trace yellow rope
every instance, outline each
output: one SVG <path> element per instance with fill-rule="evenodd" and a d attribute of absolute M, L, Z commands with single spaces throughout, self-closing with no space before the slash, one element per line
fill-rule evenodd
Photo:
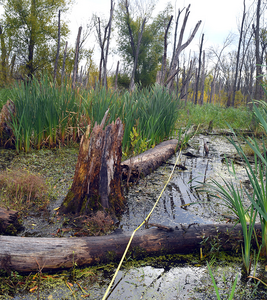
<path fill-rule="evenodd" d="M 145 219 L 133 232 L 128 243 L 126 248 L 122 257 L 115 273 L 102 299 L 103 300 L 105 300 L 106 299 L 111 287 L 112 286 L 124 260 L 125 257 L 134 236 L 137 230 L 139 230 L 142 225 L 146 223 L 149 219 L 156 206 L 159 201 L 171 178 L 174 172 L 175 168 L 178 163 L 180 156 L 182 147 L 180 147 L 179 155 L 178 155 L 175 163 L 171 173 L 159 196 L 153 207 L 150 212 Z"/>

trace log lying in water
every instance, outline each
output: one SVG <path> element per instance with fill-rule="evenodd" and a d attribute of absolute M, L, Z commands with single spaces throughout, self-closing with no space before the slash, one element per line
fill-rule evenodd
<path fill-rule="evenodd" d="M 64 268 L 71 268 L 74 262 L 79 266 L 88 265 L 120 259 L 122 256 L 131 235 L 131 232 L 98 237 L 68 238 L 48 238 L 5 236 L 0 236 L 0 269 L 15 270 L 21 272 L 30 272 L 39 270 L 48 271 Z M 221 249 L 228 250 L 232 250 L 239 246 L 243 239 L 242 234 L 242 230 L 240 225 L 235 226 L 230 224 L 218 224 L 198 225 L 188 226 L 179 226 L 179 228 L 170 228 L 162 227 L 139 231 L 134 236 L 130 249 L 133 253 L 151 254 L 172 253 L 188 253 L 196 251 L 200 248 L 200 243 L 209 236 L 209 238 L 202 247 L 208 246 L 210 242 L 216 239 L 216 242 L 220 241 Z M 257 231 L 261 228 L 260 224 L 256 224 L 255 227 Z"/>
<path fill-rule="evenodd" d="M 178 141 L 177 139 L 173 139 L 161 143 L 154 147 L 140 154 L 121 163 L 122 171 L 122 177 L 128 181 L 138 180 L 140 177 L 145 176 L 151 173 L 174 154 L 177 147 Z"/>

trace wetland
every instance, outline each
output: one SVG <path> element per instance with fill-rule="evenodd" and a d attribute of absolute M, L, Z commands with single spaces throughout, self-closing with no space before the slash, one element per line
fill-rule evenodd
<path fill-rule="evenodd" d="M 162 255 L 151 257 L 145 257 L 141 260 L 136 260 L 133 254 L 128 256 L 116 279 L 108 299 L 216 299 L 214 288 L 206 264 L 207 260 L 212 265 L 212 271 L 218 285 L 222 299 L 226 298 L 237 275 L 238 279 L 235 299 L 262 299 L 266 296 L 264 287 L 259 285 L 259 281 L 244 278 L 242 274 L 242 262 L 241 247 L 234 253 L 226 253 L 220 252 L 219 235 L 217 241 L 205 241 L 212 244 L 208 253 L 203 253 L 202 260 L 198 252 L 191 255 Z M 199 134 L 189 141 L 189 147 L 183 151 L 180 160 L 185 169 L 176 168 L 173 175 L 156 208 L 150 218 L 149 223 L 173 227 L 179 225 L 188 226 L 196 224 L 213 224 L 234 221 L 235 217 L 231 211 L 216 199 L 210 198 L 207 193 L 201 193 L 196 190 L 196 183 L 207 181 L 211 178 L 219 180 L 230 178 L 228 167 L 225 161 L 225 157 L 234 157 L 235 149 L 225 136 L 214 134 L 207 135 Z M 49 203 L 47 207 L 38 209 L 34 203 L 27 212 L 21 211 L 24 229 L 19 235 L 24 236 L 53 237 L 71 237 L 78 233 L 70 225 L 68 219 L 57 215 L 57 209 L 63 200 L 72 182 L 78 153 L 78 147 L 33 151 L 26 153 L 15 154 L 12 150 L 1 150 L 1 167 L 10 169 L 15 168 L 24 169 L 42 175 L 49 187 Z M 102 299 L 106 289 L 116 269 L 117 263 L 112 261 L 108 264 L 79 269 L 74 260 L 72 270 L 51 274 L 39 273 L 30 275 L 28 279 L 14 272 L 12 284 L 6 279 L 9 288 L 2 286 L 1 298 L 10 294 L 16 299 L 36 299 L 37 291 L 40 299 Z M 116 225 L 115 231 L 132 231 L 142 223 L 153 206 L 169 176 L 177 158 L 177 153 L 153 173 L 139 180 L 138 184 L 133 184 L 125 191 L 126 205 L 124 212 Z M 256 264 L 256 257 L 252 266 L 254 276 L 261 274 L 261 279 L 266 282 L 264 262 L 260 260 Z M 245 183 L 247 179 L 243 164 L 237 163 L 236 171 L 241 181 Z M 203 149 L 205 140 L 209 148 L 208 156 Z M 139 230 L 146 230 L 145 225 Z"/>

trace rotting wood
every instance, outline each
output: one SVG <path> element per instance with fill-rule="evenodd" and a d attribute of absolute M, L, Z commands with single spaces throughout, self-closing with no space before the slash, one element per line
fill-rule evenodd
<path fill-rule="evenodd" d="M 4 234 L 13 235 L 18 234 L 16 233 L 22 229 L 22 227 L 18 220 L 18 212 L 14 210 L 9 210 L 0 207 L 0 234 Z"/>
<path fill-rule="evenodd" d="M 122 155 L 121 144 L 123 136 L 123 124 L 119 118 L 114 122 L 109 125 L 103 130 L 108 113 L 107 111 L 100 125 L 95 124 L 91 134 L 89 125 L 87 130 L 80 143 L 80 148 L 73 182 L 71 187 L 60 208 L 59 212 L 63 214 L 69 213 L 78 214 L 82 213 L 87 214 L 100 209 L 109 209 L 111 213 L 119 212 L 123 208 L 124 198 L 122 193 L 121 176 L 121 157 Z"/>
<path fill-rule="evenodd" d="M 121 233 L 98 237 L 69 238 L 44 238 L 30 237 L 0 236 L 0 269 L 11 270 L 15 270 L 19 272 L 31 272 L 38 271 L 40 267 L 45 271 L 50 271 L 58 269 L 73 267 L 74 262 L 78 267 L 100 263 L 106 263 L 110 261 L 121 259 L 132 232 Z M 203 225 L 195 224 L 191 226 L 185 225 L 176 227 L 172 230 L 150 229 L 137 231 L 133 239 L 129 250 L 131 256 L 138 258 L 138 253 L 142 253 L 142 255 L 167 254 L 182 254 L 196 252 L 202 247 L 203 256 L 213 242 L 219 243 L 221 250 L 236 251 L 243 242 L 242 229 L 240 224 L 236 225 L 228 224 L 207 224 Z M 261 224 L 255 224 L 256 233 L 260 234 Z"/>
<path fill-rule="evenodd" d="M 132 158 L 128 159 L 121 164 L 122 170 L 122 178 L 127 180 L 127 182 L 131 181 L 135 181 L 142 177 L 143 177 L 153 172 L 157 168 L 169 159 L 175 152 L 177 148 L 178 143 L 178 139 L 172 139 L 159 144 L 153 148 L 146 151 Z"/>

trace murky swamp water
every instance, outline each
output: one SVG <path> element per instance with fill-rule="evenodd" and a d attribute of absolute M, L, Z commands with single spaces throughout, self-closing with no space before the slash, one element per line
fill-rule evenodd
<path fill-rule="evenodd" d="M 190 143 L 190 148 L 185 150 L 181 156 L 181 163 L 188 169 L 184 170 L 176 168 L 173 176 L 150 219 L 148 223 L 154 223 L 174 227 L 179 224 L 186 226 L 195 223 L 205 224 L 210 223 L 224 223 L 231 213 L 217 202 L 206 195 L 197 193 L 194 188 L 196 181 L 203 182 L 211 178 L 219 180 L 230 178 L 227 166 L 222 160 L 225 154 L 232 156 L 235 152 L 234 147 L 223 137 L 215 135 L 203 136 L 198 134 Z M 123 268 L 119 273 L 108 299 L 217 299 L 214 290 L 210 276 L 207 270 L 205 261 L 200 261 L 198 257 L 163 256 L 151 258 L 151 262 L 137 262 L 130 267 Z M 153 206 L 169 176 L 177 157 L 174 156 L 152 174 L 139 181 L 138 185 L 132 185 L 126 195 L 127 203 L 125 211 L 118 226 L 123 230 L 132 231 L 141 224 Z M 212 270 L 219 287 L 221 298 L 226 300 L 236 275 L 238 276 L 238 282 L 235 299 L 267 299 L 267 295 L 264 290 L 257 291 L 257 295 L 253 294 L 255 284 L 251 281 L 241 280 L 241 268 L 242 264 L 241 253 L 236 257 L 226 256 L 222 257 L 216 251 Z M 98 270 L 98 279 L 91 283 L 85 278 L 80 278 L 79 283 L 86 291 L 82 291 L 76 284 L 71 288 L 77 292 L 73 295 L 65 282 L 52 288 L 44 288 L 40 294 L 40 299 L 80 299 L 84 296 L 88 296 L 87 299 L 102 299 L 106 289 L 115 271 L 115 265 L 111 264 L 108 272 L 105 268 Z M 51 236 L 51 232 L 55 232 L 59 225 L 33 215 L 28 217 L 25 223 L 29 225 L 23 235 Z M 16 295 L 14 299 L 36 299 L 36 294 Z M 236 165 L 236 170 L 241 180 L 245 180 L 245 170 L 240 166 Z M 60 176 L 63 188 L 61 192 L 67 191 L 69 182 L 68 178 L 64 181 L 64 177 Z M 260 262 L 257 266 L 255 275 L 264 273 L 264 266 Z M 50 204 L 51 212 L 62 201 L 62 197 L 58 197 L 58 200 Z M 204 156 L 203 147 L 204 138 L 209 146 L 209 154 Z M 191 203 L 197 203 L 193 205 L 184 206 Z"/>

